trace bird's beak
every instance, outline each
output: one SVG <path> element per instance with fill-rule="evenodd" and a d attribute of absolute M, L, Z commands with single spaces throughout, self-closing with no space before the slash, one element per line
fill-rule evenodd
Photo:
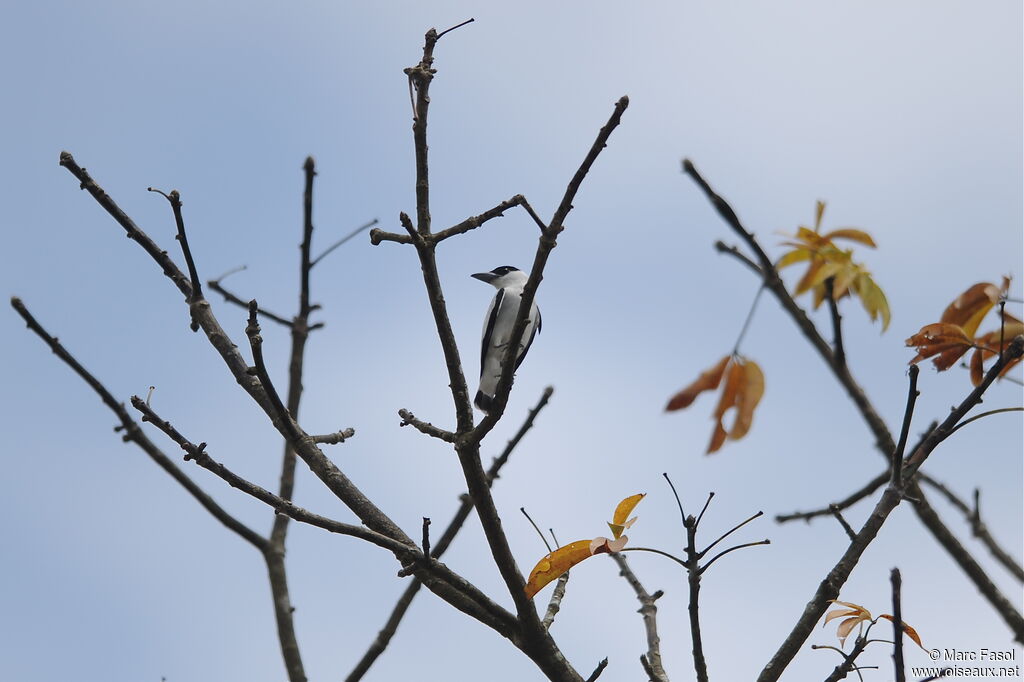
<path fill-rule="evenodd" d="M 471 277 L 487 283 L 492 282 L 497 277 L 494 273 L 490 272 L 486 272 L 484 273 L 480 273 L 472 274 Z"/>

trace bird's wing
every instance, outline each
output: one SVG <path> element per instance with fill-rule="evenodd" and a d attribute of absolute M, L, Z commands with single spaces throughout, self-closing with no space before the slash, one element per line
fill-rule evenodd
<path fill-rule="evenodd" d="M 488 310 L 482 338 L 480 359 L 481 369 L 481 379 L 482 379 L 488 350 L 491 344 L 492 337 L 504 295 L 504 290 L 500 288 L 492 301 Z"/>
<path fill-rule="evenodd" d="M 540 312 L 538 307 L 537 312 L 537 323 L 531 330 L 529 338 L 526 343 L 521 354 L 518 357 L 516 361 L 515 368 L 517 370 L 525 357 L 537 333 L 541 330 L 542 320 Z"/>

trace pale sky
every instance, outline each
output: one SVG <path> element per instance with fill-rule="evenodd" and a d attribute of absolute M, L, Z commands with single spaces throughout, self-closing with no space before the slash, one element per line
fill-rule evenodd
<path fill-rule="evenodd" d="M 64 148 L 181 264 L 171 213 L 146 187 L 181 190 L 191 246 L 204 281 L 245 263 L 225 285 L 288 317 L 296 310 L 303 159 L 317 158 L 314 253 L 372 217 L 397 232 L 399 211 L 413 212 L 413 145 L 405 68 L 419 61 L 423 32 L 476 18 L 437 45 L 429 134 L 434 225 L 442 229 L 522 192 L 547 219 L 616 100 L 628 93 L 631 105 L 576 199 L 537 296 L 545 323 L 518 375 L 506 417 L 484 444 L 484 458 L 498 453 L 547 384 L 556 394 L 497 482 L 494 495 L 521 570 L 528 571 L 545 550 L 518 508 L 567 541 L 602 534 L 619 498 L 646 491 L 630 543 L 681 553 L 682 528 L 662 471 L 671 475 L 689 512 L 717 492 L 704 523 L 706 541 L 760 509 L 766 515 L 734 536 L 739 543 L 770 537 L 773 544 L 729 555 L 705 574 L 702 592 L 705 648 L 712 680 L 751 680 L 775 651 L 847 541 L 832 519 L 779 526 L 773 515 L 825 505 L 857 489 L 883 466 L 870 433 L 819 358 L 772 299 L 762 301 L 742 348 L 765 372 L 767 389 L 749 436 L 706 458 L 714 399 L 707 395 L 685 413 L 663 414 L 665 400 L 731 349 L 758 285 L 746 268 L 713 250 L 714 241 L 738 242 L 678 165 L 688 156 L 775 258 L 784 233 L 813 221 L 815 200 L 826 200 L 825 227 L 855 226 L 871 232 L 880 248 L 857 252 L 888 295 L 894 320 L 884 335 L 854 300 L 841 302 L 850 367 L 894 432 L 906 400 L 907 339 L 971 284 L 1013 274 L 1012 296 L 1022 297 L 1022 10 L 1020 2 L 577 2 L 544 3 L 110 2 L 19 3 L 7 10 L 0 34 L 5 109 L 0 177 L 5 243 L 0 281 L 121 400 L 154 389 L 153 407 L 236 472 L 267 487 L 276 487 L 281 440 L 200 334 L 191 334 L 182 298 L 160 271 L 56 162 Z M 6 511 L 0 524 L 4 544 L 0 679 L 21 682 L 284 681 L 263 559 L 215 521 L 141 451 L 120 442 L 113 415 L 10 311 L 2 317 Z M 359 238 L 331 255 L 314 271 L 313 297 L 327 326 L 310 338 L 301 424 L 312 433 L 355 427 L 356 437 L 326 453 L 414 538 L 424 515 L 443 529 L 465 488 L 453 451 L 397 423 L 399 407 L 446 428 L 454 424 L 444 365 L 413 249 Z M 378 631 L 403 587 L 392 555 L 363 543 L 293 523 L 287 555 L 301 651 L 310 681 L 342 680 Z M 894 512 L 839 596 L 879 613 L 889 611 L 889 570 L 904 572 L 903 614 L 930 648 L 1007 649 L 1011 633 L 904 504 Z M 495 634 L 424 591 L 366 680 L 540 680 L 530 660 Z M 583 676 L 608 655 L 604 680 L 640 679 L 637 657 L 646 649 L 635 597 L 609 560 L 597 557 L 575 569 L 552 633 Z M 1022 434 L 1020 414 L 1000 414 L 969 426 L 935 451 L 925 468 L 966 498 L 978 486 L 988 528 L 1018 562 L 1022 556 Z M 468 276 L 504 264 L 529 268 L 537 228 L 515 210 L 484 228 L 445 243 L 437 253 L 446 299 L 473 389 L 481 320 L 493 290 Z M 672 680 L 692 679 L 684 574 L 667 560 L 633 553 L 629 559 L 647 589 L 667 592 L 658 604 L 664 662 Z M 443 560 L 505 606 L 511 605 L 474 516 Z M 914 435 L 970 391 L 965 370 L 938 373 L 923 365 Z M 222 505 L 263 533 L 273 513 L 196 466 L 182 465 Z M 840 658 L 809 644 L 838 644 L 833 625 L 815 631 L 783 680 L 823 679 Z M 943 519 L 1021 609 L 1021 585 L 987 556 L 955 509 L 931 496 Z M 308 471 L 301 470 L 296 503 L 342 521 L 355 519 Z M 267 360 L 282 386 L 287 373 L 288 334 L 264 325 Z M 864 654 L 865 680 L 891 680 L 890 650 L 877 643 Z M 244 346 L 244 311 L 211 297 L 220 322 Z M 1021 386 L 1003 381 L 987 394 L 984 409 L 1021 405 Z M 876 497 L 845 514 L 859 528 Z M 154 430 L 150 437 L 177 459 L 178 447 Z M 908 665 L 930 665 L 926 653 L 908 649 Z M 812 316 L 829 334 L 826 310 Z"/>

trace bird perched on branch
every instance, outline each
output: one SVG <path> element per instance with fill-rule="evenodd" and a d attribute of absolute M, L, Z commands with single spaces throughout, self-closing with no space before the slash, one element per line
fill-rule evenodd
<path fill-rule="evenodd" d="M 512 331 L 519 310 L 524 287 L 529 276 L 513 266 L 500 266 L 489 272 L 472 274 L 472 277 L 492 285 L 498 290 L 488 309 L 483 328 L 481 355 L 481 371 L 479 387 L 474 402 L 479 409 L 487 414 L 491 409 L 501 371 L 501 361 L 505 350 L 511 339 Z M 515 368 L 518 369 L 536 334 L 541 328 L 541 315 L 534 301 L 515 359 Z"/>

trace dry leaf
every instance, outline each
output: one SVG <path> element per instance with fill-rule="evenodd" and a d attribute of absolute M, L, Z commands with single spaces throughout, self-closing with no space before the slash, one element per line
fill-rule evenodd
<path fill-rule="evenodd" d="M 863 607 L 856 604 L 835 600 L 829 600 L 833 603 L 848 607 L 847 609 L 840 609 L 834 610 L 826 614 L 823 625 L 836 618 L 845 617 L 838 627 L 837 632 L 841 645 L 845 644 L 846 639 L 852 631 L 859 623 L 870 622 L 873 620 L 869 611 Z"/>
<path fill-rule="evenodd" d="M 742 388 L 737 399 L 737 412 L 735 421 L 728 434 L 729 439 L 737 440 L 746 435 L 752 423 L 754 411 L 763 395 L 765 386 L 764 375 L 757 363 L 746 359 L 742 365 L 744 372 L 744 379 Z"/>
<path fill-rule="evenodd" d="M 905 622 L 901 622 L 902 628 L 907 636 L 915 642 L 920 648 L 924 649 L 923 645 L 919 636 L 915 629 L 910 626 Z M 887 614 L 883 614 L 878 617 L 891 621 L 889 622 L 894 622 L 895 620 L 894 616 Z"/>
<path fill-rule="evenodd" d="M 954 324 L 960 326 L 968 336 L 973 337 L 984 317 L 998 301 L 1003 292 L 995 284 L 983 282 L 972 286 L 955 299 L 946 309 L 939 322 Z M 1008 288 L 1009 280 L 1004 277 L 1004 285 Z"/>
<path fill-rule="evenodd" d="M 974 346 L 974 342 L 961 327 L 955 324 L 941 322 L 927 325 L 921 328 L 919 332 L 906 340 L 906 346 L 917 347 L 918 353 L 909 363 L 915 364 L 926 358 L 936 356 L 933 362 L 937 370 L 944 371 L 950 367 Z"/>
<path fill-rule="evenodd" d="M 727 355 L 720 360 L 717 364 L 701 373 L 697 380 L 673 396 L 666 407 L 666 411 L 673 411 L 685 408 L 692 404 L 698 395 L 702 392 L 716 389 L 721 381 L 725 368 L 731 358 Z"/>

